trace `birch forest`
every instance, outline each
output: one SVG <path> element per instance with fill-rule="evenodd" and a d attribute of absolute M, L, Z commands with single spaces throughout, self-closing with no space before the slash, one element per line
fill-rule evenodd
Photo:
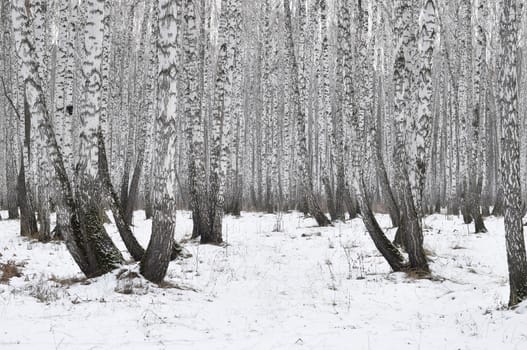
<path fill-rule="evenodd" d="M 43 348 L 268 349 L 418 349 L 527 349 L 527 255 L 523 229 L 527 222 L 527 81 L 527 8 L 521 0 L 0 0 L 0 341 L 0 348 L 21 344 L 29 348 L 44 344 Z M 42 313 L 65 314 L 45 319 L 30 336 L 23 333 Z M 81 333 L 98 327 L 105 321 L 117 336 Z M 133 338 L 119 318 L 142 324 Z M 110 308 L 98 316 L 101 299 Z"/>

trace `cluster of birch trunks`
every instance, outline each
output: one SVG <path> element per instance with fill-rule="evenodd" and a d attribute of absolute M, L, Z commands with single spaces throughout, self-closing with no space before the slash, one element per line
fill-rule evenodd
<path fill-rule="evenodd" d="M 8 211 L 8 219 L 20 219 L 20 234 L 42 240 L 63 239 L 77 264 L 88 277 L 104 274 L 124 261 L 103 226 L 109 209 L 126 247 L 146 278 L 158 283 L 163 279 L 169 262 L 182 251 L 173 238 L 176 209 L 192 209 L 193 235 L 203 243 L 222 244 L 222 217 L 226 214 L 240 215 L 241 210 L 280 212 L 297 209 L 313 217 L 320 226 L 360 216 L 378 249 L 394 271 L 413 271 L 425 275 L 430 272 L 423 246 L 422 216 L 436 212 L 462 216 L 479 233 L 486 232 L 484 216 L 504 214 L 511 283 L 511 305 L 527 298 L 527 261 L 521 220 L 527 210 L 527 141 L 526 104 L 519 98 L 526 87 L 527 16 L 521 0 L 237 0 L 0 0 L 0 169 L 0 207 Z M 142 208 L 153 221 L 151 241 L 145 249 L 132 234 L 133 211 Z M 392 243 L 377 223 L 373 212 L 387 212 L 398 232 Z M 56 213 L 56 227 L 50 227 L 50 213 Z"/>

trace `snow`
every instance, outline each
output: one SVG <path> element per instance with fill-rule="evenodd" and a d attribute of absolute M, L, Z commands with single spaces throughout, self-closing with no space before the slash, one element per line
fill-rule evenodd
<path fill-rule="evenodd" d="M 86 282 L 61 242 L 42 244 L 18 236 L 18 221 L 0 221 L 0 264 L 11 260 L 21 265 L 22 276 L 12 278 L 8 284 L 0 284 L 0 349 L 340 349 L 527 349 L 527 303 L 512 311 L 505 308 L 508 296 L 507 271 L 502 218 L 487 218 L 488 234 L 473 234 L 460 218 L 435 215 L 425 218 L 425 246 L 431 259 L 432 279 L 416 279 L 401 273 L 392 273 L 373 245 L 360 219 L 327 228 L 316 227 L 315 221 L 295 212 L 283 215 L 283 232 L 273 232 L 278 216 L 269 214 L 243 213 L 241 218 L 227 217 L 224 221 L 226 247 L 201 246 L 192 240 L 184 244 L 193 257 L 171 263 L 164 287 L 153 285 L 141 278 L 122 278 L 138 272 L 137 265 L 131 263 L 110 274 Z M 151 223 L 142 212 L 136 212 L 134 231 L 143 245 L 147 244 Z M 190 236 L 192 223 L 189 212 L 180 211 L 177 218 L 177 239 Z M 113 225 L 106 226 L 121 250 L 126 250 Z M 395 230 L 388 229 L 389 219 L 379 214 L 380 222 L 392 238 Z M 78 282 L 65 280 L 78 277 Z"/>

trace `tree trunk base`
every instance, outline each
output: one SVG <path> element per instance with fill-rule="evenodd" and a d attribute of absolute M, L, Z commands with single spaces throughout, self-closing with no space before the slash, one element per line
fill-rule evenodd
<path fill-rule="evenodd" d="M 488 231 L 485 225 L 481 214 L 479 215 L 475 215 L 474 217 L 475 229 L 475 233 L 487 233 Z"/>
<path fill-rule="evenodd" d="M 404 233 L 402 228 L 403 227 L 399 226 L 396 231 L 395 238 L 394 236 L 393 244 L 398 247 L 403 248 L 404 243 L 403 234 Z"/>

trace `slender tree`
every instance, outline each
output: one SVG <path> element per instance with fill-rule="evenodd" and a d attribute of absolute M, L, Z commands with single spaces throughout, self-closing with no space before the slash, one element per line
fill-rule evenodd
<path fill-rule="evenodd" d="M 527 257 L 523 230 L 520 176 L 520 148 L 518 108 L 518 80 L 516 67 L 518 58 L 517 47 L 518 34 L 517 7 L 515 0 L 504 0 L 500 5 L 500 12 L 499 29 L 501 42 L 500 49 L 500 61 L 501 73 L 498 78 L 500 98 L 499 109 L 499 114 L 502 124 L 502 143 L 501 166 L 502 184 L 504 200 L 504 215 L 506 246 L 509 274 L 510 292 L 509 305 L 513 306 L 527 298 Z"/>
<path fill-rule="evenodd" d="M 322 211 L 313 192 L 313 184 L 312 177 L 307 168 L 306 122 L 304 110 L 300 102 L 300 95 L 301 88 L 305 88 L 305 77 L 300 73 L 295 53 L 291 15 L 289 0 L 284 0 L 284 6 L 286 33 L 286 54 L 290 63 L 290 68 L 289 72 L 292 82 L 292 93 L 293 109 L 296 113 L 297 145 L 297 160 L 298 172 L 301 182 L 302 196 L 307 202 L 309 212 L 315 219 L 319 226 L 326 226 L 330 225 L 330 221 Z"/>
<path fill-rule="evenodd" d="M 161 282 L 165 276 L 171 255 L 176 216 L 176 177 L 174 167 L 176 161 L 177 123 L 176 105 L 177 93 L 177 44 L 174 33 L 178 30 L 176 20 L 177 0 L 155 0 L 158 4 L 157 10 L 159 14 L 158 25 L 158 60 L 159 64 L 158 73 L 158 96 L 159 114 L 156 119 L 156 135 L 157 147 L 155 159 L 156 168 L 155 172 L 156 176 L 154 186 L 154 213 L 152 225 L 152 235 L 146 252 L 141 262 L 141 273 L 148 279 L 154 282 Z"/>

